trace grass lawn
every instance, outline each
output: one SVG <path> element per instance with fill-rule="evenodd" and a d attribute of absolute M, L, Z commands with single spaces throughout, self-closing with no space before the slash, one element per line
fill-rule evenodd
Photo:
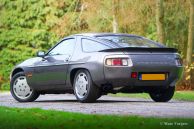
<path fill-rule="evenodd" d="M 176 91 L 173 97 L 173 99 L 179 100 L 190 101 L 194 101 L 194 91 Z M 135 98 L 151 98 L 148 96 L 150 95 L 146 93 L 134 94 L 129 94 L 119 93 L 117 94 L 109 94 L 112 96 L 128 97 Z"/>
<path fill-rule="evenodd" d="M 189 129 L 194 128 L 194 119 L 169 118 L 154 118 L 149 117 L 127 116 L 105 115 L 89 115 L 77 113 L 64 112 L 60 111 L 44 110 L 35 108 L 31 109 L 11 108 L 4 107 L 0 107 L 0 129 L 71 129 L 69 128 L 76 129 L 125 129 L 129 128 L 134 129 L 183 129 Z"/>
<path fill-rule="evenodd" d="M 0 93 L 4 93 L 9 92 L 8 90 L 0 90 Z"/>

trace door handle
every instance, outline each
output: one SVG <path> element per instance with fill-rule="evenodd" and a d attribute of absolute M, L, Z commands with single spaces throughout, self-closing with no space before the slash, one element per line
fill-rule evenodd
<path fill-rule="evenodd" d="M 71 56 L 72 55 L 68 55 L 68 57 L 66 57 L 65 61 L 68 62 Z"/>
<path fill-rule="evenodd" d="M 69 61 L 69 57 L 65 59 L 66 62 Z"/>

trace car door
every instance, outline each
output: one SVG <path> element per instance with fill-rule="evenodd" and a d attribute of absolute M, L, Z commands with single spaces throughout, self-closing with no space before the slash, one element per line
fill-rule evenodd
<path fill-rule="evenodd" d="M 44 58 L 39 62 L 38 63 L 34 70 L 34 78 L 36 81 L 36 85 L 38 86 L 42 86 L 39 88 L 44 89 L 51 89 L 55 88 L 56 89 L 61 87 L 61 85 L 65 85 L 67 77 L 67 71 L 69 59 L 70 59 L 73 53 L 75 45 L 75 39 L 73 38 L 69 38 L 63 40 L 59 43 L 46 54 Z"/>

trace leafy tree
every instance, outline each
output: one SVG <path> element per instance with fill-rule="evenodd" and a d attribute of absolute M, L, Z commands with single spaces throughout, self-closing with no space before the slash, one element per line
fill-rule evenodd
<path fill-rule="evenodd" d="M 144 36 L 157 41 L 159 38 L 157 33 L 156 16 L 156 1 L 150 0 L 131 0 L 127 1 L 123 0 L 71 0 L 0 0 L 0 68 L 0 88 L 8 88 L 9 80 L 9 75 L 12 69 L 15 65 L 28 58 L 34 56 L 37 51 L 41 49 L 46 50 L 55 44 L 59 39 L 64 37 L 64 36 L 76 33 L 89 32 L 113 32 L 130 33 Z M 156 0 L 163 2 L 162 6 L 165 10 L 161 16 L 166 15 L 162 18 L 163 26 L 163 32 L 165 36 L 165 42 L 167 46 L 178 48 L 181 52 L 181 56 L 185 59 L 192 56 L 185 56 L 187 55 L 191 55 L 191 52 L 187 51 L 189 15 L 189 9 L 190 5 L 189 0 Z M 113 21 L 116 21 L 116 29 L 113 29 Z"/>
<path fill-rule="evenodd" d="M 191 82 L 192 72 L 191 74 L 192 67 L 191 69 L 192 61 L 193 46 L 194 42 L 194 0 L 190 0 L 190 17 L 188 31 L 189 31 L 188 34 L 188 44 L 187 48 L 186 63 L 186 77 L 185 75 L 186 85 L 188 85 L 189 87 L 193 86 L 190 84 L 192 84 Z M 194 84 L 193 87 L 194 89 Z"/>
<path fill-rule="evenodd" d="M 118 18 L 119 4 L 119 0 L 113 0 L 112 4 L 113 2 L 113 8 L 112 6 L 113 10 L 113 19 L 112 23 L 113 27 L 113 32 L 116 33 L 118 32 L 118 27 L 119 29 L 118 24 L 118 20 L 117 22 Z"/>
<path fill-rule="evenodd" d="M 159 41 L 160 42 L 165 44 L 165 40 L 164 25 L 164 4 L 163 0 L 156 0 L 156 20 L 157 30 L 157 34 Z"/>
<path fill-rule="evenodd" d="M 52 5 L 53 0 L 46 0 L 48 1 L 40 0 L 42 1 L 36 0 L 1 0 L 0 7 L 0 17 L 1 15 L 0 22 L 0 54 L 1 60 L 0 64 L 1 66 L 0 72 L 1 84 L 3 83 L 3 88 L 9 80 L 9 75 L 13 66 L 26 59 L 32 56 L 36 53 L 38 49 L 43 49 L 45 50 L 52 46 L 58 39 L 58 36 L 49 30 L 55 25 L 55 21 L 52 19 L 58 19 L 64 14 L 65 10 L 57 5 Z"/>

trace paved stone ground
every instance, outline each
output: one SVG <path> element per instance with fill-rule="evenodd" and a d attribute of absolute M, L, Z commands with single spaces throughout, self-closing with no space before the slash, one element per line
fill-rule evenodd
<path fill-rule="evenodd" d="M 24 103 L 20 103 L 14 100 L 10 94 L 11 93 L 0 93 L 0 106 L 16 107 L 25 108 L 37 108 L 48 109 L 64 111 L 73 112 L 77 112 L 91 114 L 109 114 L 130 115 L 151 116 L 163 117 L 167 117 L 194 118 L 194 102 L 179 101 L 173 100 L 167 103 L 158 103 L 154 102 L 150 99 L 135 98 L 119 97 L 103 96 L 95 103 L 81 103 L 77 102 L 75 96 L 70 94 L 50 95 L 42 95 L 34 102 Z"/>

